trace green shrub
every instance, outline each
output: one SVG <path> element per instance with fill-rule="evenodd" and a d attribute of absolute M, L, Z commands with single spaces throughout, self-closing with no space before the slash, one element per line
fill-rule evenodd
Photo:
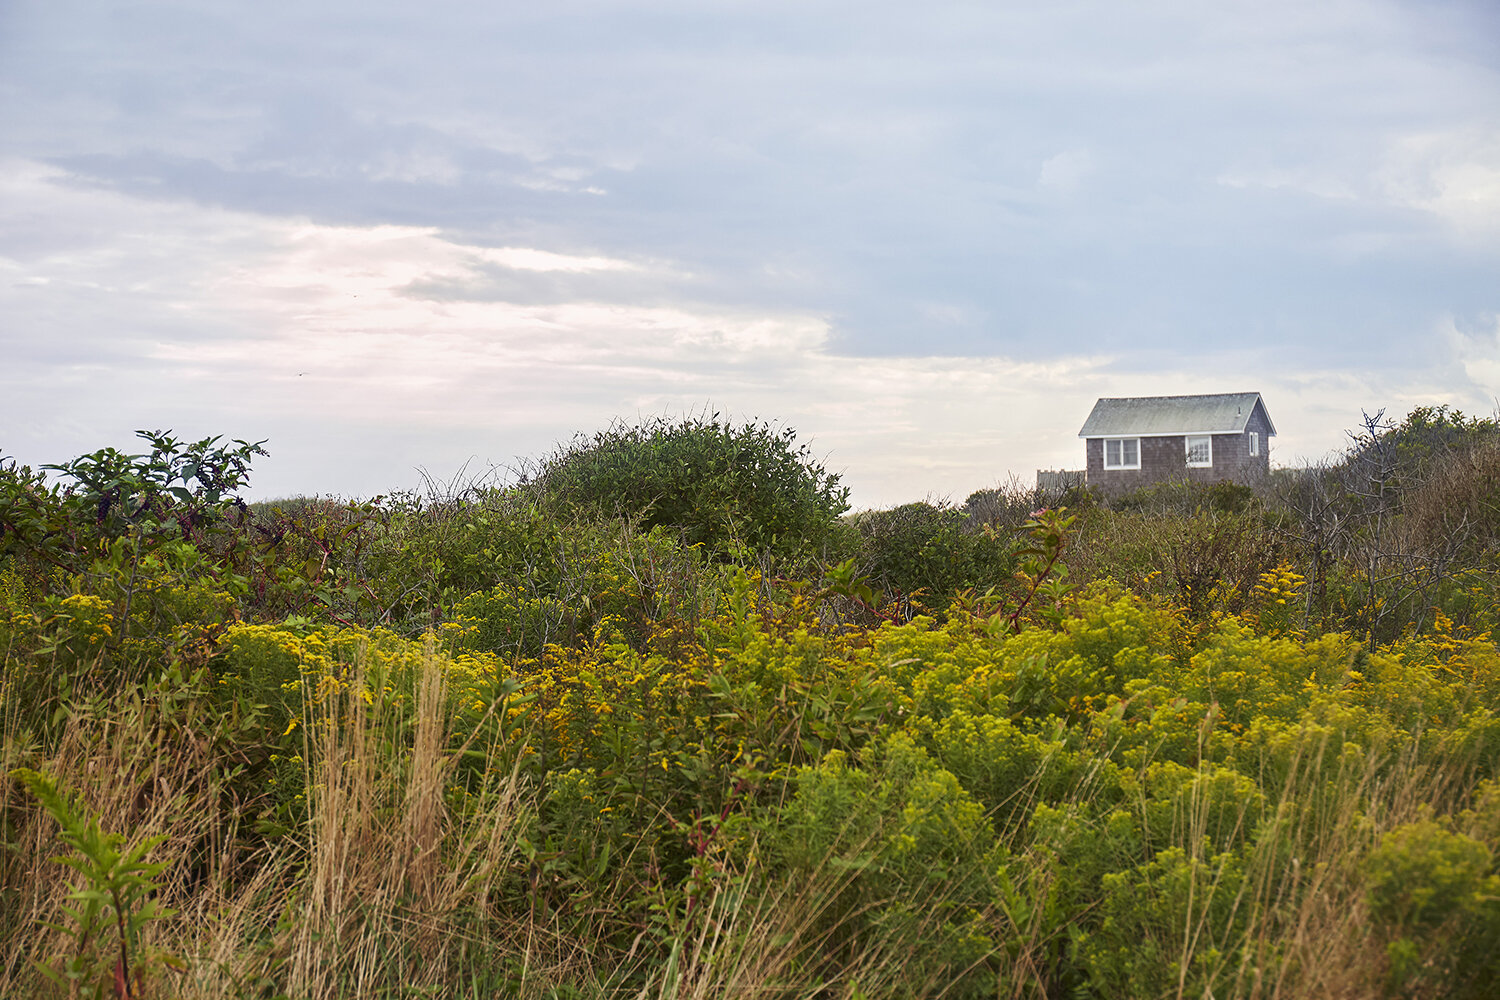
<path fill-rule="evenodd" d="M 1202 512 L 1238 514 L 1250 509 L 1256 504 L 1256 491 L 1250 486 L 1228 480 L 1206 483 L 1187 480 L 1168 480 L 1139 487 L 1112 499 L 1109 505 L 1113 510 L 1165 514 L 1189 515 Z"/>
<path fill-rule="evenodd" d="M 1040 509 L 1063 507 L 1076 512 L 1091 509 L 1098 504 L 1097 498 L 1087 487 L 1080 484 L 1059 490 L 1051 490 L 1038 487 L 1026 488 L 1014 480 L 1007 485 L 996 488 L 977 490 L 968 496 L 961 508 L 967 519 L 967 525 L 972 530 L 988 527 L 995 529 L 1019 529 Z"/>
<path fill-rule="evenodd" d="M 147 551 L 160 542 L 179 539 L 200 541 L 234 512 L 246 509 L 235 493 L 246 484 L 252 457 L 265 454 L 262 444 L 236 440 L 233 447 L 219 444 L 219 436 L 188 443 L 175 438 L 170 431 L 137 431 L 137 435 L 151 445 L 150 453 L 126 454 L 109 447 L 60 465 L 43 466 L 73 481 L 65 487 L 49 486 L 40 472 L 8 462 L 0 462 L 0 555 L 31 555 L 78 572 L 95 553 L 96 543 L 133 534 Z"/>
<path fill-rule="evenodd" d="M 624 525 L 588 522 L 567 527 L 553 522 L 552 548 L 543 548 L 525 570 L 512 570 L 500 584 L 465 596 L 450 608 L 450 620 L 465 629 L 457 638 L 461 647 L 535 658 L 548 643 L 573 644 L 590 639 L 597 625 L 607 619 L 640 647 L 656 621 L 682 620 L 694 623 L 713 596 L 713 581 L 703 573 L 697 548 L 684 548 L 665 529 L 655 528 L 644 534 L 633 534 Z"/>
<path fill-rule="evenodd" d="M 1500 426 L 1495 419 L 1471 417 L 1445 404 L 1436 406 L 1415 406 L 1400 423 L 1385 432 L 1383 443 L 1393 449 L 1396 463 L 1406 475 L 1420 478 L 1435 463 L 1479 445 L 1500 443 Z"/>
<path fill-rule="evenodd" d="M 994 996 L 994 976 L 985 961 L 994 950 L 993 925 L 983 917 L 994 894 L 989 872 L 999 854 L 982 808 L 951 773 L 939 767 L 907 736 L 897 733 L 852 759 L 839 751 L 798 773 L 794 798 L 765 824 L 768 844 L 792 878 L 813 885 L 820 898 L 812 918 L 820 929 L 821 948 L 806 959 L 818 973 L 838 978 L 840 967 L 857 966 L 872 951 L 886 958 L 881 996 Z"/>
<path fill-rule="evenodd" d="M 1245 865 L 1237 851 L 1227 851 L 1202 857 L 1171 846 L 1132 870 L 1107 874 L 1100 880 L 1099 912 L 1089 933 L 1077 935 L 1078 958 L 1085 967 L 1097 996 L 1121 997 L 1213 996 L 1215 983 L 1234 978 L 1235 964 L 1250 957 L 1239 953 L 1244 931 L 1244 908 L 1240 906 Z"/>
<path fill-rule="evenodd" d="M 964 789 L 984 806 L 998 829 L 1010 829 L 1015 818 L 1029 816 L 1035 801 L 1059 802 L 1088 785 L 1090 794 L 1097 796 L 1119 781 L 1112 765 L 1091 767 L 1086 757 L 1068 748 L 1065 742 L 1025 731 L 1008 718 L 959 710 L 935 724 L 925 742 L 935 761 L 958 778 Z"/>
<path fill-rule="evenodd" d="M 918 501 L 884 511 L 867 511 L 852 519 L 859 535 L 858 563 L 862 572 L 889 592 L 906 598 L 918 594 L 922 606 L 941 612 L 956 591 L 966 588 L 984 589 L 1009 583 L 1015 569 L 1017 544 L 1007 535 L 969 529 L 967 516 L 960 510 Z"/>
<path fill-rule="evenodd" d="M 808 445 L 797 445 L 795 430 L 752 421 L 737 427 L 716 415 L 672 420 L 663 415 L 636 425 L 617 423 L 591 436 L 581 436 L 541 462 L 528 487 L 545 506 L 606 516 L 636 518 L 644 529 L 663 526 L 680 530 L 688 544 L 701 544 L 721 558 L 743 546 L 789 556 L 818 548 L 833 530 L 837 517 L 847 509 L 848 489 L 839 485 L 839 477 L 814 460 Z"/>
<path fill-rule="evenodd" d="M 1387 934 L 1387 984 L 1395 995 L 1435 995 L 1429 991 L 1440 990 L 1446 997 L 1487 997 L 1500 975 L 1500 876 L 1496 876 L 1493 852 L 1487 845 L 1431 818 L 1400 826 L 1386 834 L 1365 861 L 1367 899 L 1374 921 Z"/>

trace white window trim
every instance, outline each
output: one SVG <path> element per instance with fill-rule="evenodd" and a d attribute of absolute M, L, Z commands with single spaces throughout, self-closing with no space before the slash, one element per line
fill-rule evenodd
<path fill-rule="evenodd" d="M 1212 435 L 1185 435 L 1184 440 L 1184 448 L 1187 468 L 1213 468 L 1213 456 Z M 1191 458 L 1191 442 L 1196 439 L 1206 441 L 1208 447 L 1207 461 L 1194 462 Z"/>
<path fill-rule="evenodd" d="M 1252 457 L 1259 457 L 1260 453 L 1260 433 L 1252 431 L 1248 433 L 1248 454 Z"/>
<path fill-rule="evenodd" d="M 1102 439 L 1104 468 L 1111 471 L 1118 470 L 1137 470 L 1141 468 L 1141 446 L 1139 437 L 1115 437 Z M 1126 440 L 1135 442 L 1136 460 L 1133 464 L 1109 464 L 1109 442 L 1121 442 L 1121 457 L 1123 458 L 1124 449 L 1123 444 Z"/>

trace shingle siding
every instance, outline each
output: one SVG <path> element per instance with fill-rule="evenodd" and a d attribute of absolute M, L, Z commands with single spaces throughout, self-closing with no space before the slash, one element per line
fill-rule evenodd
<path fill-rule="evenodd" d="M 1137 469 L 1104 469 L 1104 439 L 1095 437 L 1086 439 L 1086 482 L 1110 493 L 1124 492 L 1156 482 L 1175 481 L 1214 482 L 1224 480 L 1251 482 L 1267 474 L 1269 470 L 1269 438 L 1273 432 L 1272 425 L 1262 402 L 1257 398 L 1241 432 L 1212 434 L 1212 468 L 1189 468 L 1186 463 L 1186 434 L 1159 434 L 1139 437 L 1141 467 Z M 1252 431 L 1259 436 L 1259 455 L 1249 455 L 1249 435 Z M 1137 437 L 1123 432 L 1120 437 Z"/>

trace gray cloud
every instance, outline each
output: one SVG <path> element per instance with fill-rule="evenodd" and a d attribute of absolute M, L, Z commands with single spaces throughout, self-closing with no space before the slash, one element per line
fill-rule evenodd
<path fill-rule="evenodd" d="M 1009 5 L 612 3 L 470 5 L 417 15 L 411 5 L 369 0 L 250 8 L 224 1 L 57 4 L 23 0 L 0 7 L 0 151 L 18 171 L 46 163 L 54 173 L 6 209 L 0 239 L 1 348 L 33 380 L 81 379 L 101 365 L 121 376 L 99 397 L 122 411 L 159 397 L 160 345 L 278 343 L 288 329 L 351 330 L 366 321 L 309 286 L 255 291 L 239 275 L 291 283 L 271 262 L 295 251 L 298 219 L 322 231 L 404 226 L 471 253 L 514 246 L 626 262 L 630 270 L 534 270 L 483 260 L 381 271 L 384 287 L 441 326 L 446 308 L 562 309 L 574 304 L 708 316 L 800 317 L 826 325 L 823 352 L 858 361 L 1003 358 L 1016 364 L 1101 356 L 1121 378 L 1204 370 L 1228 357 L 1261 377 L 1345 369 L 1399 393 L 1414 352 L 1468 357 L 1464 378 L 1482 391 L 1489 340 L 1452 340 L 1454 322 L 1486 332 L 1500 312 L 1500 16 L 1490 3 L 1282 2 Z M 615 404 L 708 395 L 716 367 L 640 375 L 639 360 L 622 359 Z M 252 416 L 260 398 L 304 406 L 249 383 L 238 394 Z M 337 284 L 358 269 L 339 256 L 321 279 Z M 193 378 L 225 377 L 200 357 Z M 766 405 L 802 405 L 784 395 L 760 395 Z"/>

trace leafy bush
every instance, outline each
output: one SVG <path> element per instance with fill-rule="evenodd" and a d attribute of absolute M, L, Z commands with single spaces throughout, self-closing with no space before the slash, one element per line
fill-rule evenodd
<path fill-rule="evenodd" d="M 1465 453 L 1476 446 L 1500 444 L 1500 424 L 1493 418 L 1470 417 L 1446 405 L 1414 407 L 1401 422 L 1385 431 L 1383 444 L 1388 445 L 1394 453 L 1396 462 L 1409 476 L 1420 477 L 1434 464 L 1451 455 Z"/>
<path fill-rule="evenodd" d="M 168 431 L 138 431 L 136 435 L 151 444 L 150 453 L 126 454 L 109 447 L 60 465 L 43 466 L 73 481 L 65 487 L 48 486 L 42 474 L 12 462 L 0 463 L 0 556 L 30 555 L 75 572 L 85 567 L 99 541 L 119 538 L 133 532 L 147 549 L 163 541 L 177 539 L 199 541 L 233 510 L 245 508 L 234 492 L 245 485 L 253 456 L 266 454 L 262 444 L 235 440 L 232 447 L 213 437 L 190 443 L 179 440 Z"/>
<path fill-rule="evenodd" d="M 961 508 L 967 518 L 968 527 L 975 530 L 985 527 L 996 529 L 1018 529 L 1040 509 L 1062 507 L 1075 511 L 1087 510 L 1096 505 L 1097 500 L 1087 487 L 1080 484 L 1059 490 L 1023 486 L 1014 477 L 1009 483 L 996 488 L 978 490 L 968 496 Z"/>
<path fill-rule="evenodd" d="M 1295 522 L 1261 510 L 1027 512 L 1017 541 L 937 505 L 913 505 L 832 525 L 824 544 L 867 543 L 867 565 L 772 560 L 705 566 L 704 555 L 744 557 L 747 508 L 705 493 L 710 544 L 685 546 L 685 524 L 646 525 L 665 493 L 618 518 L 606 492 L 574 503 L 538 484 L 354 504 L 318 500 L 183 526 L 167 492 L 106 538 L 97 511 L 13 467 L 3 510 L 40 512 L 32 533 L 0 563 L 0 757 L 75 787 L 104 827 L 153 849 L 155 912 L 136 944 L 184 957 L 173 996 L 251 996 L 824 996 L 1486 996 L 1500 949 L 1500 650 L 1493 637 L 1496 565 L 1468 555 L 1434 587 L 1400 597 L 1351 561 L 1373 520 L 1319 555 L 1267 533 Z M 56 825 L 9 785 L 0 803 L 0 994 L 33 996 L 75 951 L 92 978 L 102 963 L 39 925 L 74 905 L 66 880 L 35 860 L 55 852 Z M 918 589 L 943 615 L 889 615 L 864 573 L 879 564 L 886 584 Z M 1396 600 L 1404 609 L 1356 636 L 1325 628 Z M 1415 505 L 1382 512 L 1384 539 L 1412 527 Z M 649 466 L 670 449 L 637 427 Z M 1404 607 L 1434 596 L 1419 629 Z M 1488 502 L 1476 472 L 1463 494 Z"/>
<path fill-rule="evenodd" d="M 1215 513 L 1240 514 L 1256 504 L 1255 490 L 1251 486 L 1227 480 L 1205 483 L 1188 480 L 1168 480 L 1139 487 L 1112 499 L 1109 505 L 1114 510 L 1183 515 L 1206 511 Z"/>
<path fill-rule="evenodd" d="M 1388 962 L 1387 985 L 1401 995 L 1424 995 L 1439 989 L 1445 997 L 1487 997 L 1500 975 L 1500 877 L 1496 875 L 1492 849 L 1485 844 L 1432 819 L 1422 819 L 1390 830 L 1366 859 L 1367 897 L 1373 919 L 1389 937 L 1386 952 Z"/>
<path fill-rule="evenodd" d="M 688 544 L 702 544 L 721 559 L 741 546 L 788 555 L 815 549 L 832 533 L 837 517 L 847 509 L 847 488 L 839 486 L 839 477 L 814 460 L 808 446 L 796 444 L 796 431 L 763 423 L 730 424 L 716 415 L 676 420 L 660 416 L 634 426 L 618 423 L 591 436 L 581 436 L 541 462 L 530 482 L 531 492 L 547 506 L 590 511 L 602 516 L 638 518 L 643 529 L 664 526 L 680 530 Z"/>
<path fill-rule="evenodd" d="M 960 510 L 919 501 L 883 511 L 866 511 L 851 519 L 860 536 L 857 561 L 863 573 L 892 594 L 917 599 L 920 605 L 942 612 L 955 591 L 965 588 L 983 589 L 1008 583 L 1015 569 L 1017 545 L 1005 534 L 969 529 L 967 516 Z"/>
<path fill-rule="evenodd" d="M 817 973 L 840 979 L 840 968 L 858 967 L 872 944 L 885 952 L 881 995 L 946 995 L 970 998 L 995 995 L 994 977 L 984 961 L 995 946 L 987 922 L 978 917 L 991 892 L 989 870 L 996 844 L 982 809 L 951 774 L 941 768 L 905 735 L 898 733 L 867 749 L 855 763 L 838 751 L 797 774 L 793 799 L 766 821 L 768 846 L 795 879 L 821 886 L 812 935 L 824 945 L 805 959 Z"/>

